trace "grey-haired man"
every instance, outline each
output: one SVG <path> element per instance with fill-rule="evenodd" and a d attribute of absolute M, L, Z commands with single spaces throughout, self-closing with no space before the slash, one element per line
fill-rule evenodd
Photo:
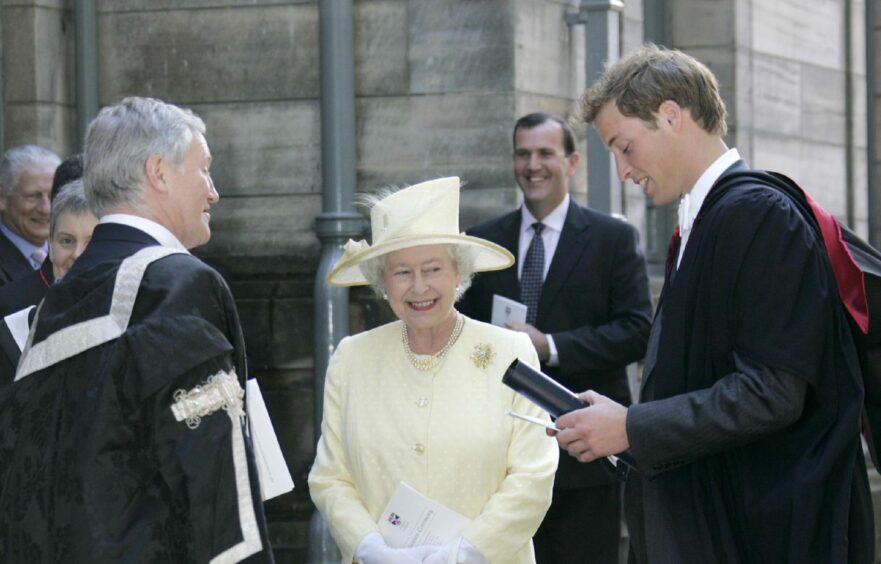
<path fill-rule="evenodd" d="M 53 285 L 38 312 L 13 384 L 0 400 L 0 529 L 0 560 L 38 562 L 272 562 L 244 406 L 245 365 L 243 340 L 232 295 L 218 273 L 187 252 L 210 238 L 210 206 L 219 200 L 209 172 L 211 157 L 202 120 L 190 112 L 154 99 L 129 98 L 102 110 L 88 128 L 85 146 L 85 186 L 91 207 L 100 220 L 87 249 L 61 281 Z"/>

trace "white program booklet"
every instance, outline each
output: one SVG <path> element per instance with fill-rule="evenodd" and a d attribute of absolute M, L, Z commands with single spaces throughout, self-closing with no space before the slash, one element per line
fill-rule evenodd
<path fill-rule="evenodd" d="M 246 383 L 247 412 L 250 422 L 251 435 L 263 502 L 294 489 L 294 483 L 284 459 L 258 384 L 256 379 L 249 379 Z"/>
<path fill-rule="evenodd" d="M 526 305 L 511 299 L 495 294 L 493 298 L 491 322 L 494 325 L 505 327 L 508 322 L 526 323 L 527 308 Z"/>
<path fill-rule="evenodd" d="M 471 520 L 455 511 L 425 496 L 404 482 L 399 483 L 378 520 L 379 531 L 388 546 L 395 548 L 407 548 L 423 545 L 441 545 L 460 536 Z"/>

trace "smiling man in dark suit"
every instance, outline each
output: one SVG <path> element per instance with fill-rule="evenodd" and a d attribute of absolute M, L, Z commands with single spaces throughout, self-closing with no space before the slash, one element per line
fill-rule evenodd
<path fill-rule="evenodd" d="M 636 229 L 623 221 L 579 205 L 569 197 L 570 182 L 579 161 L 571 131 L 564 121 L 548 114 L 536 113 L 519 118 L 514 129 L 514 172 L 525 202 L 520 209 L 476 226 L 467 232 L 504 246 L 518 258 L 516 266 L 503 271 L 479 274 L 458 306 L 464 314 L 489 322 L 494 294 L 529 304 L 526 323 L 509 324 L 509 328 L 528 333 L 542 361 L 542 370 L 572 390 L 598 389 L 624 403 L 631 402 L 625 366 L 644 357 L 651 319 L 651 302 L 644 258 L 638 246 Z M 538 564 L 567 564 L 584 560 L 587 546 L 591 562 L 616 564 L 620 534 L 620 481 L 599 463 L 582 466 L 567 456 L 560 461 L 551 507 L 534 540 Z"/>
<path fill-rule="evenodd" d="M 47 254 L 47 243 L 49 228 L 50 195 L 54 173 L 61 159 L 52 151 L 35 145 L 23 145 L 7 150 L 0 164 L 0 236 L 0 286 L 29 274 L 41 266 Z"/>

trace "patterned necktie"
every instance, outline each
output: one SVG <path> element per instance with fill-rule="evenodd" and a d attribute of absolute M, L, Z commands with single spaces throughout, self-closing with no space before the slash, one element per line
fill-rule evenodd
<path fill-rule="evenodd" d="M 47 255 L 46 251 L 38 247 L 32 252 L 30 256 L 35 269 L 39 269 L 41 266 Z"/>
<path fill-rule="evenodd" d="M 545 256 L 544 246 L 541 232 L 545 226 L 541 222 L 537 222 L 532 225 L 534 234 L 524 260 L 520 283 L 520 292 L 521 302 L 527 306 L 527 323 L 534 325 L 537 317 L 537 310 L 542 291 Z"/>

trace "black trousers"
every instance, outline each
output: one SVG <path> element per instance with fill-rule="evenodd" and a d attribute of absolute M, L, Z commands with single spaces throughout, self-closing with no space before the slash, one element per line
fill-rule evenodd
<path fill-rule="evenodd" d="M 546 516 L 533 539 L 537 564 L 573 564 L 583 562 L 594 564 L 618 564 L 621 529 L 621 483 L 609 485 L 569 490 L 554 490 L 552 503 Z"/>

